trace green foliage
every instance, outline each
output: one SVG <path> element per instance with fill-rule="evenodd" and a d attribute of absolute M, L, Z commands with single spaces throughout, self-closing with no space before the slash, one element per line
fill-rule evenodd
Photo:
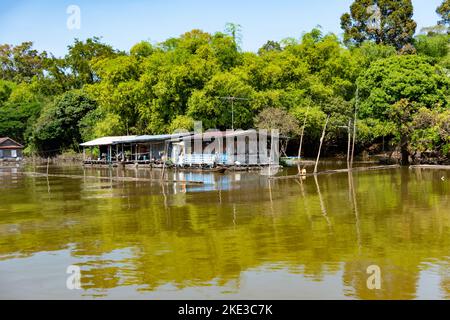
<path fill-rule="evenodd" d="M 450 24 L 450 0 L 444 0 L 440 6 L 436 9 L 436 13 L 441 17 L 441 19 L 438 23 L 446 25 Z"/>
<path fill-rule="evenodd" d="M 33 42 L 24 42 L 16 46 L 6 44 L 0 45 L 0 79 L 18 82 L 23 82 L 21 81 L 30 82 L 34 76 L 42 76 L 44 60 L 47 56 L 45 52 L 41 53 L 32 48 Z"/>
<path fill-rule="evenodd" d="M 57 153 L 71 148 L 78 149 L 78 145 L 81 141 L 81 135 L 79 127 L 80 120 L 89 112 L 96 108 L 96 102 L 88 97 L 84 92 L 76 90 L 72 90 L 67 92 L 60 96 L 55 98 L 53 102 L 46 105 L 34 126 L 33 135 L 31 139 L 38 150 L 49 153 Z"/>
<path fill-rule="evenodd" d="M 211 128 L 222 129 L 227 129 L 232 127 L 232 112 L 234 109 L 234 128 L 238 128 L 247 129 L 253 124 L 253 111 L 249 101 L 254 93 L 254 89 L 249 85 L 238 75 L 231 73 L 218 73 L 205 85 L 203 89 L 194 91 L 188 102 L 188 109 L 187 114 L 196 120 L 202 121 L 205 129 Z M 239 100 L 231 101 L 226 97 L 237 97 L 241 99 L 250 99 L 248 100 Z"/>
<path fill-rule="evenodd" d="M 195 29 L 155 45 L 142 41 L 133 46 L 129 53 L 119 52 L 96 38 L 81 41 L 76 39 L 65 57 L 59 58 L 32 50 L 30 42 L 16 47 L 0 45 L 1 78 L 0 83 L 0 133 L 29 144 L 27 150 L 44 153 L 77 148 L 78 142 L 108 135 L 147 134 L 167 133 L 177 129 L 192 130 L 194 121 L 202 121 L 204 128 L 242 128 L 276 126 L 289 136 L 297 136 L 306 116 L 305 143 L 313 151 L 318 142 L 326 117 L 330 116 L 324 150 L 331 146 L 341 151 L 346 149 L 348 120 L 353 119 L 354 107 L 358 105 L 358 147 L 368 148 L 384 139 L 401 145 L 412 153 L 416 150 L 436 150 L 442 154 L 450 148 L 447 136 L 450 57 L 448 50 L 448 35 L 441 32 L 439 28 L 429 28 L 428 33 L 413 39 L 418 54 L 400 55 L 396 53 L 415 53 L 411 45 L 415 24 L 411 18 L 410 1 L 376 0 L 357 0 L 352 6 L 351 14 L 343 16 L 346 44 L 355 44 L 346 49 L 336 35 L 324 33 L 319 26 L 297 38 L 288 38 L 279 42 L 269 41 L 256 53 L 240 52 L 241 26 L 234 24 L 227 25 L 226 32 L 208 33 Z M 368 17 L 365 6 L 376 3 L 381 7 L 382 32 L 367 29 L 367 25 L 359 24 Z M 430 117 L 425 108 L 432 116 L 434 124 L 426 127 L 422 124 Z"/>
<path fill-rule="evenodd" d="M 174 118 L 169 127 L 168 133 L 172 133 L 182 131 L 193 131 L 194 127 L 194 121 L 191 117 L 184 115 L 179 115 Z"/>
<path fill-rule="evenodd" d="M 98 59 L 117 55 L 116 51 L 109 45 L 100 42 L 100 38 L 96 37 L 88 38 L 85 42 L 75 39 L 74 44 L 69 46 L 68 47 L 68 54 L 65 58 L 67 66 L 74 78 L 74 87 L 79 88 L 85 84 L 91 84 L 97 81 L 97 77 L 91 65 Z"/>
<path fill-rule="evenodd" d="M 153 47 L 149 42 L 145 41 L 141 41 L 133 46 L 130 50 L 130 54 L 133 56 L 140 58 L 144 58 L 149 56 L 154 52 L 154 48 Z"/>
<path fill-rule="evenodd" d="M 32 125 L 39 116 L 40 111 L 45 99 L 36 93 L 32 84 L 24 82 L 17 85 L 13 83 L 5 81 L 0 81 L 0 95 L 4 98 L 0 102 L 0 136 L 8 136 L 22 143 L 26 142 L 31 133 Z"/>
<path fill-rule="evenodd" d="M 279 130 L 279 135 L 290 137 L 298 135 L 300 133 L 300 129 L 299 124 L 296 118 L 285 110 L 280 108 L 275 108 L 267 108 L 262 111 L 255 117 L 254 121 L 256 128 L 270 130 L 275 129 Z"/>
<path fill-rule="evenodd" d="M 318 139 L 320 136 L 327 116 L 320 108 L 316 106 L 312 106 L 308 107 L 303 105 L 304 106 L 298 106 L 292 109 L 291 113 L 298 121 L 303 127 L 304 120 L 306 116 L 305 132 L 308 137 L 313 140 Z"/>
<path fill-rule="evenodd" d="M 412 152 L 440 152 L 442 156 L 448 156 L 450 152 L 450 110 L 441 111 L 439 110 L 432 110 L 425 108 L 421 108 L 413 117 L 412 121 L 411 148 Z"/>
<path fill-rule="evenodd" d="M 421 105 L 430 108 L 447 105 L 446 95 L 448 94 L 449 84 L 448 78 L 436 67 L 431 65 L 428 59 L 418 56 L 395 56 L 374 63 L 358 80 L 359 93 L 361 100 L 361 104 L 359 112 L 362 117 L 371 117 L 382 118 L 386 116 L 389 109 L 392 105 L 402 99 L 407 99 L 411 102 L 417 103 Z"/>
<path fill-rule="evenodd" d="M 2 104 L 6 102 L 9 98 L 15 86 L 15 83 L 10 81 L 0 80 L 0 106 L 1 108 Z"/>
<path fill-rule="evenodd" d="M 269 40 L 258 50 L 258 54 L 261 55 L 262 55 L 268 52 L 275 51 L 279 52 L 282 51 L 282 47 L 281 47 L 280 43 L 279 43 L 275 41 Z"/>
<path fill-rule="evenodd" d="M 349 45 L 359 45 L 366 41 L 373 41 L 378 44 L 392 45 L 399 50 L 412 43 L 412 39 L 416 28 L 416 22 L 412 19 L 413 13 L 413 8 L 411 0 L 355 0 L 350 8 L 350 13 L 345 13 L 341 18 L 341 26 L 344 31 L 344 41 Z"/>
<path fill-rule="evenodd" d="M 403 161 L 407 160 L 407 149 L 412 149 L 410 144 L 414 118 L 419 110 L 427 109 L 442 110 L 448 109 L 448 97 L 450 85 L 449 78 L 436 67 L 429 63 L 429 59 L 418 56 L 395 56 L 374 63 L 358 80 L 359 95 L 360 99 L 359 112 L 361 119 L 372 118 L 395 123 L 396 131 L 403 153 Z"/>
<path fill-rule="evenodd" d="M 415 45 L 418 54 L 427 56 L 432 57 L 437 59 L 445 57 L 449 52 L 449 39 L 450 41 L 449 35 L 437 34 L 435 35 L 420 35 L 415 38 Z"/>

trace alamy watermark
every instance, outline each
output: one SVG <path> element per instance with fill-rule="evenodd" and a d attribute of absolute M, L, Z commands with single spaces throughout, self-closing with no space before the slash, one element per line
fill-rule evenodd
<path fill-rule="evenodd" d="M 377 265 L 371 265 L 367 267 L 366 272 L 366 273 L 370 275 L 367 279 L 366 284 L 368 289 L 371 290 L 377 289 L 377 290 L 381 289 L 381 270 L 379 266 Z"/>
<path fill-rule="evenodd" d="M 367 25 L 368 29 L 375 30 L 380 30 L 381 28 L 381 11 L 380 7 L 376 4 L 372 5 L 367 8 L 367 13 L 371 16 L 368 18 Z"/>
<path fill-rule="evenodd" d="M 81 27 L 81 10 L 79 6 L 77 5 L 69 5 L 66 10 L 66 13 L 69 15 L 66 21 L 66 25 L 69 30 L 75 30 L 75 29 L 79 30 Z"/>
<path fill-rule="evenodd" d="M 77 289 L 77 290 L 81 289 L 81 268 L 75 265 L 71 265 L 67 267 L 66 274 L 70 274 L 67 279 L 66 281 L 66 285 L 67 289 L 72 290 Z"/>

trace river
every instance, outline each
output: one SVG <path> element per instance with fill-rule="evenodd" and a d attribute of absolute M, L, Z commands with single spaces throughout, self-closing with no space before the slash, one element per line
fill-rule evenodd
<path fill-rule="evenodd" d="M 255 173 L 239 172 L 220 174 L 178 173 L 168 172 L 168 177 L 174 179 L 204 181 L 203 185 L 159 182 L 161 171 L 144 169 L 136 170 L 84 168 L 77 166 L 50 166 L 51 176 L 34 176 L 24 172 L 46 172 L 46 167 L 21 166 L 17 167 L 0 167 L 0 299 L 90 299 L 97 298 L 122 299 L 450 299 L 450 171 L 400 168 L 385 170 L 310 176 L 303 179 L 273 180 Z M 67 287 L 69 266 L 77 266 L 81 273 L 81 289 Z M 370 288 L 368 266 L 376 266 L 380 272 L 380 288 Z M 122 176 L 141 178 L 135 181 L 113 179 Z"/>

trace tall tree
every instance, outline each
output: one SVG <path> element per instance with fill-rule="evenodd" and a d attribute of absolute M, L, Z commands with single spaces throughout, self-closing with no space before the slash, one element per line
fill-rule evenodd
<path fill-rule="evenodd" d="M 67 92 L 60 96 L 56 97 L 54 101 L 46 106 L 33 126 L 33 134 L 31 138 L 34 145 L 40 150 L 50 154 L 55 154 L 69 148 L 78 148 L 78 145 L 81 141 L 81 135 L 79 125 L 80 122 L 88 113 L 96 108 L 97 104 L 83 92 L 78 90 L 73 90 Z"/>
<path fill-rule="evenodd" d="M 277 52 L 282 51 L 282 47 L 281 46 L 278 42 L 270 40 L 269 40 L 258 50 L 258 54 L 261 55 L 268 52 L 277 51 Z"/>
<path fill-rule="evenodd" d="M 441 17 L 441 20 L 437 23 L 444 25 L 449 25 L 450 23 L 450 0 L 444 0 L 440 6 L 436 9 L 436 13 Z"/>
<path fill-rule="evenodd" d="M 366 41 L 373 41 L 379 44 L 393 45 L 399 50 L 411 44 L 417 26 L 416 22 L 412 19 L 413 13 L 413 6 L 411 0 L 355 0 L 350 8 L 350 13 L 345 13 L 341 18 L 341 27 L 344 31 L 344 41 L 349 45 L 359 45 Z"/>
<path fill-rule="evenodd" d="M 410 123 L 419 108 L 436 109 L 448 109 L 447 97 L 449 93 L 450 83 L 447 76 L 436 67 L 429 63 L 429 59 L 416 55 L 408 55 L 406 56 L 395 56 L 375 62 L 371 66 L 358 80 L 360 102 L 358 111 L 360 118 L 373 118 L 393 124 L 397 129 L 396 135 L 400 144 L 402 155 L 402 161 L 405 165 L 408 161 L 409 144 L 411 137 Z"/>
<path fill-rule="evenodd" d="M 46 52 L 40 53 L 36 50 L 32 48 L 33 44 L 32 42 L 24 42 L 16 46 L 6 44 L 0 45 L 0 78 L 6 80 L 12 80 L 18 82 L 25 81 L 29 83 L 34 76 L 42 75 L 44 59 L 46 58 Z"/>
<path fill-rule="evenodd" d="M 91 84 L 95 82 L 97 78 L 92 66 L 96 59 L 115 56 L 117 53 L 111 46 L 100 42 L 100 38 L 96 37 L 88 38 L 85 42 L 75 39 L 74 44 L 69 46 L 68 45 L 69 52 L 66 56 L 65 59 L 72 75 L 75 79 L 76 85 L 78 88 L 85 84 Z"/>
<path fill-rule="evenodd" d="M 234 23 L 228 22 L 230 23 L 226 23 L 225 28 L 226 33 L 230 35 L 232 37 L 237 48 L 241 48 L 240 47 L 242 40 L 242 27 L 240 24 Z"/>

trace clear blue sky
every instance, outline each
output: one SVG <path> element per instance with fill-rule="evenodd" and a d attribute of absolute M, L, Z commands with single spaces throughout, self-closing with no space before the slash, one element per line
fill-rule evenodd
<path fill-rule="evenodd" d="M 302 32 L 310 30 L 317 25 L 321 25 L 324 31 L 342 34 L 340 27 L 340 16 L 349 9 L 352 0 L 224 0 L 220 1 L 194 0 L 185 1 L 177 0 L 125 0 L 121 1 L 111 0 L 88 1 L 84 0 L 59 1 L 39 0 L 1 0 L 0 5 L 0 43 L 18 44 L 23 41 L 33 41 L 37 49 L 51 52 L 58 56 L 64 55 L 74 38 L 84 39 L 94 36 L 102 36 L 104 41 L 121 50 L 129 50 L 132 45 L 142 40 L 158 42 L 196 28 L 209 32 L 223 31 L 225 23 L 234 22 L 242 25 L 243 37 L 242 48 L 247 51 L 255 51 L 268 40 L 280 40 L 287 37 L 300 37 Z M 434 11 L 442 0 L 413 0 L 415 11 L 414 17 L 418 24 L 418 31 L 423 27 L 434 25 L 438 18 Z M 78 5 L 81 10 L 81 28 L 77 30 L 69 30 L 66 25 L 68 15 L 65 11 L 69 5 Z"/>

